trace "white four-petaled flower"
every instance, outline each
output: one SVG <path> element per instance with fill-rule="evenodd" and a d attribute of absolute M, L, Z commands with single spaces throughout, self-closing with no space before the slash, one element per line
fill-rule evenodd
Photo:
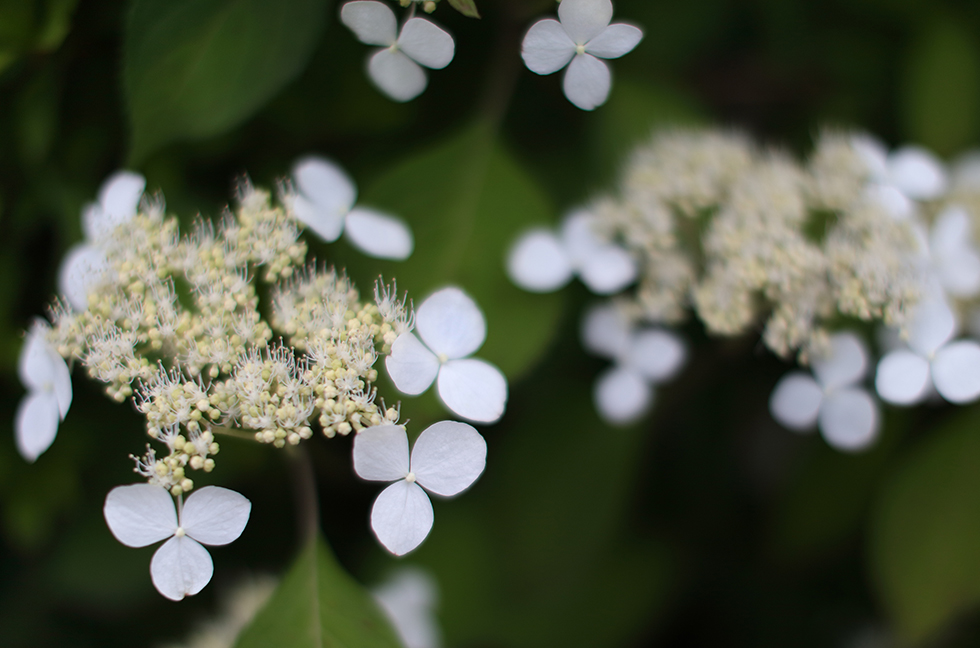
<path fill-rule="evenodd" d="M 459 288 L 449 287 L 436 292 L 426 299 L 416 312 L 415 327 L 421 339 L 411 332 L 402 333 L 393 343 L 391 353 L 386 359 L 387 370 L 396 387 L 404 393 L 414 395 L 422 393 L 436 380 L 439 397 L 451 411 L 464 418 L 479 422 L 494 422 L 503 415 L 507 398 L 507 382 L 500 370 L 484 360 L 468 357 L 481 347 L 486 338 L 486 323 L 482 313 L 474 301 Z"/>
<path fill-rule="evenodd" d="M 610 25 L 613 9 L 611 0 L 563 0 L 558 7 L 559 21 L 548 19 L 539 20 L 528 31 L 522 44 L 522 56 L 528 68 L 538 74 L 553 74 L 568 65 L 563 81 L 563 90 L 568 100 L 583 110 L 592 110 L 606 102 L 611 86 L 611 76 L 608 64 L 601 60 L 621 57 L 633 49 L 643 37 L 643 32 L 638 27 L 621 23 Z"/>
<path fill-rule="evenodd" d="M 430 21 L 422 18 L 409 18 L 398 33 L 395 13 L 385 4 L 371 0 L 359 0 L 344 4 L 341 10 L 341 20 L 364 44 L 382 46 L 368 60 L 367 68 L 369 76 L 379 89 L 395 101 L 403 102 L 411 100 L 423 92 L 427 85 L 427 75 L 421 66 L 439 70 L 450 63 L 454 55 L 454 41 L 448 33 Z"/>
<path fill-rule="evenodd" d="M 402 555 L 416 548 L 430 532 L 434 519 L 430 500 L 423 489 L 444 497 L 456 495 L 474 483 L 484 470 L 486 461 L 486 442 L 472 426 L 454 421 L 443 421 L 434 424 L 420 434 L 410 455 L 407 435 L 403 426 L 385 425 L 366 428 L 356 435 L 353 446 L 353 461 L 355 472 L 364 480 L 394 482 L 380 493 L 372 508 L 371 526 L 381 544 L 396 555 Z"/>
<path fill-rule="evenodd" d="M 115 487 L 107 496 L 104 507 L 104 516 L 113 535 L 123 544 L 132 547 L 143 547 L 163 540 L 167 540 L 154 554 L 150 567 L 152 582 L 162 595 L 175 601 L 196 594 L 206 586 L 213 574 L 213 564 L 209 553 L 202 545 L 218 546 L 228 544 L 239 537 L 247 524 L 251 507 L 249 500 L 237 492 L 217 486 L 207 486 L 193 492 L 178 510 L 169 491 L 151 483 Z"/>
<path fill-rule="evenodd" d="M 64 360 L 48 342 L 45 338 L 49 326 L 38 320 L 29 331 L 19 358 L 18 369 L 20 380 L 29 391 L 22 399 L 15 416 L 15 436 L 18 450 L 25 459 L 32 462 L 51 445 L 56 435 L 59 421 L 64 419 L 72 400 L 72 388 L 69 370 Z"/>

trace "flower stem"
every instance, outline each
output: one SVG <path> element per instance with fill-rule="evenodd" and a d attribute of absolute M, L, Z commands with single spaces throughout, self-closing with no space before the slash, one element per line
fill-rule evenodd
<path fill-rule="evenodd" d="M 221 435 L 248 440 L 255 441 L 255 430 L 250 430 L 220 426 L 211 426 L 210 431 L 216 435 Z"/>

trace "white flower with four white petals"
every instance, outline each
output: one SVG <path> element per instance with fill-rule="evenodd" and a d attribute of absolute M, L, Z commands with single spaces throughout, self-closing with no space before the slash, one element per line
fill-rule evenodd
<path fill-rule="evenodd" d="M 482 473 L 486 463 L 486 442 L 472 426 L 457 421 L 443 421 L 433 424 L 420 434 L 410 455 L 406 431 L 402 426 L 384 425 L 365 428 L 355 436 L 353 444 L 354 471 L 364 480 L 394 482 L 378 495 L 371 512 L 371 526 L 381 544 L 395 555 L 403 555 L 416 548 L 430 533 L 434 518 L 431 503 L 425 491 L 445 497 L 456 495 L 471 486 Z"/>
<path fill-rule="evenodd" d="M 18 450 L 25 459 L 32 462 L 51 445 L 56 435 L 59 422 L 64 419 L 72 400 L 72 389 L 70 373 L 65 361 L 45 338 L 50 327 L 38 320 L 30 329 L 19 357 L 18 372 L 20 379 L 29 392 L 22 398 L 15 416 L 15 437 Z"/>

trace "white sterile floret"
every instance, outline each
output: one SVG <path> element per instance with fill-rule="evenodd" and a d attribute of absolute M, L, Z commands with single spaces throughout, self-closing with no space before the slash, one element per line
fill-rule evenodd
<path fill-rule="evenodd" d="M 363 43 L 383 47 L 369 57 L 367 67 L 369 77 L 379 89 L 395 101 L 406 102 L 420 95 L 427 87 L 427 76 L 422 66 L 432 69 L 442 69 L 450 63 L 454 55 L 454 40 L 448 33 L 430 21 L 422 18 L 409 18 L 398 33 L 396 15 L 385 3 L 369 0 L 359 0 L 344 4 L 341 10 L 341 20 Z"/>
<path fill-rule="evenodd" d="M 435 614 L 435 609 L 438 604 L 438 588 L 434 578 L 428 572 L 416 567 L 405 567 L 392 574 L 384 583 L 372 589 L 374 599 L 385 613 L 406 648 L 438 648 L 442 645 L 440 629 Z"/>
<path fill-rule="evenodd" d="M 639 329 L 632 325 L 612 303 L 592 307 L 583 318 L 582 335 L 583 344 L 591 353 L 614 360 L 615 365 L 599 376 L 594 387 L 594 401 L 599 414 L 609 423 L 624 425 L 634 422 L 644 415 L 653 404 L 654 386 L 672 379 L 682 368 L 686 360 L 687 350 L 684 341 L 675 333 L 666 329 L 648 327 Z"/>
<path fill-rule="evenodd" d="M 482 312 L 473 300 L 459 288 L 449 287 L 436 292 L 427 298 L 415 312 L 415 329 L 419 337 L 409 331 L 399 335 L 392 345 L 391 353 L 386 359 L 387 370 L 396 387 L 404 393 L 412 395 L 422 394 L 435 380 L 440 398 L 453 413 L 472 421 L 488 423 L 496 421 L 503 415 L 508 395 L 506 379 L 498 368 L 484 360 L 468 357 L 481 347 L 486 338 L 486 322 Z"/>
<path fill-rule="evenodd" d="M 41 321 L 36 321 L 29 332 L 18 361 L 18 373 L 22 383 L 28 391 L 21 401 L 15 416 L 15 435 L 17 448 L 25 459 L 32 462 L 51 445 L 56 435 L 59 422 L 64 419 L 72 400 L 72 388 L 69 370 L 64 360 L 46 339 L 49 327 Z"/>
<path fill-rule="evenodd" d="M 163 540 L 167 540 L 154 554 L 150 567 L 153 584 L 162 595 L 172 600 L 178 600 L 201 591 L 212 578 L 213 566 L 209 553 L 202 545 L 218 546 L 228 544 L 239 537 L 247 524 L 251 507 L 250 501 L 239 493 L 221 487 L 207 486 L 192 493 L 178 510 L 170 494 L 165 489 L 153 484 L 136 484 L 114 488 L 107 496 L 104 507 L 104 516 L 113 536 L 127 547 L 143 547 Z"/>
<path fill-rule="evenodd" d="M 583 110 L 592 110 L 606 102 L 611 86 L 611 75 L 608 64 L 601 60 L 621 57 L 635 48 L 643 36 L 642 30 L 635 26 L 619 23 L 610 25 L 613 9 L 611 0 L 563 0 L 558 9 L 559 20 L 545 19 L 535 22 L 525 36 L 522 46 L 522 57 L 529 70 L 542 75 L 551 74 L 568 66 L 563 81 L 563 90 L 568 100 Z"/>
<path fill-rule="evenodd" d="M 630 253 L 619 245 L 601 240 L 595 232 L 597 217 L 584 210 L 575 210 L 565 218 L 558 236 L 549 229 L 537 228 L 529 230 L 519 237 L 512 246 L 507 259 L 507 269 L 510 279 L 518 286 L 532 292 L 550 292 L 564 286 L 576 273 L 593 293 L 603 295 L 617 293 L 635 281 L 638 274 L 637 262 Z"/>
<path fill-rule="evenodd" d="M 472 426 L 454 421 L 443 421 L 433 424 L 420 434 L 410 455 L 407 435 L 403 426 L 385 425 L 366 428 L 356 435 L 353 447 L 353 461 L 355 472 L 364 480 L 392 482 L 376 499 L 371 511 L 371 526 L 380 543 L 395 555 L 402 555 L 416 548 L 427 536 L 433 524 L 433 510 L 426 491 L 445 497 L 453 496 L 470 487 L 483 472 L 486 461 L 486 442 Z"/>
<path fill-rule="evenodd" d="M 942 163 L 931 153 L 923 148 L 915 146 L 905 146 L 889 154 L 886 147 L 878 140 L 868 135 L 856 135 L 851 138 L 851 145 L 866 165 L 870 183 L 865 192 L 883 207 L 896 219 L 907 219 L 915 210 L 915 201 L 936 199 L 944 193 L 949 183 Z"/>
<path fill-rule="evenodd" d="M 891 351 L 879 360 L 875 382 L 876 390 L 882 399 L 895 405 L 914 405 L 924 400 L 931 392 L 931 386 L 946 400 L 960 405 L 980 398 L 980 343 L 967 339 L 951 341 L 957 330 L 957 322 L 953 312 L 940 291 L 936 290 L 922 299 L 916 307 L 908 327 L 908 348 Z"/>
<path fill-rule="evenodd" d="M 813 376 L 801 371 L 791 372 L 781 379 L 774 390 L 769 403 L 771 413 L 778 422 L 794 431 L 808 431 L 818 425 L 826 441 L 839 450 L 856 451 L 868 447 L 876 440 L 880 426 L 878 408 L 872 396 L 857 384 L 865 377 L 868 365 L 865 344 L 853 333 L 843 332 L 831 336 L 829 354 L 812 360 Z"/>
<path fill-rule="evenodd" d="M 929 234 L 929 247 L 932 265 L 943 288 L 950 296 L 966 299 L 980 295 L 980 254 L 973 242 L 972 221 L 969 213 L 962 207 L 954 205 L 946 208 L 937 216 Z"/>
<path fill-rule="evenodd" d="M 293 167 L 293 177 L 298 193 L 286 197 L 294 215 L 325 241 L 334 242 L 345 230 L 350 243 L 370 257 L 397 260 L 404 260 L 410 256 L 414 247 L 412 232 L 404 222 L 397 218 L 369 208 L 355 207 L 356 187 L 348 175 L 336 164 L 320 157 L 311 156 L 299 160 Z"/>

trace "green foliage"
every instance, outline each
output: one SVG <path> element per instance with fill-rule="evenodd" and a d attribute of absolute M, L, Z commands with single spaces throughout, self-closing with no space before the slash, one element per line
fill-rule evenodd
<path fill-rule="evenodd" d="M 78 0 L 0 0 L 0 73 L 2 73 L 23 55 L 33 52 L 47 52 L 57 49 L 70 31 L 71 19 Z"/>
<path fill-rule="evenodd" d="M 480 18 L 480 16 L 474 0 L 448 0 L 450 5 L 465 16 L 473 18 Z"/>

